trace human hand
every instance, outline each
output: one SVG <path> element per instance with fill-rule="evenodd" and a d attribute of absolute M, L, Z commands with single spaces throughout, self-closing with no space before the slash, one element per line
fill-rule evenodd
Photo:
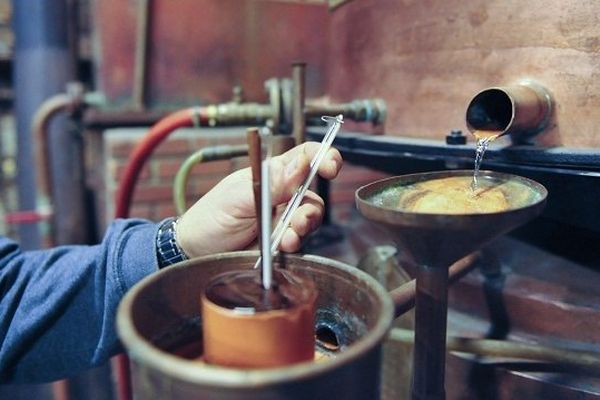
<path fill-rule="evenodd" d="M 214 253 L 246 249 L 255 243 L 257 234 L 257 223 L 252 186 L 252 177 L 250 168 L 246 168 L 228 175 L 193 205 L 179 220 L 176 226 L 176 236 L 178 244 L 190 258 Z M 307 142 L 271 159 L 271 186 L 273 207 L 280 213 L 309 173 L 311 161 L 321 145 L 315 142 Z M 322 220 L 324 209 L 324 202 L 317 194 L 309 190 L 298 208 L 293 214 L 290 225 L 285 231 L 279 249 L 286 252 L 294 252 L 299 250 L 303 238 L 318 228 Z M 342 165 L 342 158 L 339 152 L 332 148 L 328 152 L 319 166 L 319 175 L 326 179 L 332 179 L 336 177 Z"/>

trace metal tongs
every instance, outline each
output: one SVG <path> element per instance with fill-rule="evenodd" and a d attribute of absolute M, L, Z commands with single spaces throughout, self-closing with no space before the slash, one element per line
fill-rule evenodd
<path fill-rule="evenodd" d="M 324 116 L 320 118 L 329 124 L 328 129 L 324 137 L 316 154 L 310 163 L 310 171 L 302 185 L 301 184 L 288 203 L 270 238 L 270 252 L 269 257 L 275 255 L 282 239 L 286 228 L 289 226 L 293 214 L 300 204 L 318 171 L 320 165 L 327 152 L 331 146 L 343 122 L 343 116 L 340 114 L 335 117 L 329 116 Z M 261 265 L 261 258 L 260 256 L 254 267 L 257 268 Z"/>

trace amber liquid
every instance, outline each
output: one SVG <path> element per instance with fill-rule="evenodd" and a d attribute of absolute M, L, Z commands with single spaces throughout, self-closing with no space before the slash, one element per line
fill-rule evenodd
<path fill-rule="evenodd" d="M 259 270 L 246 270 L 233 273 L 228 273 L 216 278 L 206 290 L 205 295 L 207 299 L 218 306 L 244 314 L 248 314 L 276 310 L 286 310 L 305 303 L 314 294 L 314 286 L 308 278 L 282 270 L 273 270 L 273 284 L 269 290 L 264 290 Z"/>
<path fill-rule="evenodd" d="M 508 195 L 514 186 L 501 182 L 485 179 L 481 181 L 476 192 L 472 192 L 469 187 L 469 182 L 473 179 L 469 176 L 453 176 L 449 177 L 427 180 L 404 186 L 395 193 L 389 194 L 396 197 L 396 208 L 405 211 L 420 213 L 445 214 L 474 214 L 500 212 L 510 208 L 510 199 Z"/>
<path fill-rule="evenodd" d="M 488 147 L 490 143 L 500 136 L 501 131 L 487 130 L 475 130 L 473 133 L 476 139 L 476 151 L 474 163 L 474 169 L 473 178 L 471 184 L 471 189 L 473 193 L 476 193 L 479 184 L 478 179 L 480 169 L 484 154 Z"/>

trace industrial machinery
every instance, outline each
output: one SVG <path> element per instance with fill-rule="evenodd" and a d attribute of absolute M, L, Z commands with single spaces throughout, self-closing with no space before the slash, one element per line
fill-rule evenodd
<path fill-rule="evenodd" d="M 321 289 L 316 332 L 318 346 L 329 351 L 331 359 L 272 371 L 243 371 L 212 368 L 197 362 L 200 319 L 194 291 L 203 287 L 214 272 L 234 267 L 249 268 L 256 260 L 256 253 L 221 254 L 195 260 L 145 279 L 125 297 L 119 317 L 120 334 L 131 356 L 133 395 L 140 398 L 293 399 L 317 398 L 382 399 L 599 399 L 600 286 L 600 211 L 600 137 L 596 133 L 600 115 L 599 44 L 598 3 L 554 0 L 469 2 L 373 0 L 290 1 L 208 0 L 123 2 L 110 0 L 93 5 L 98 22 L 94 35 L 97 90 L 103 100 L 78 92 L 74 98 L 62 97 L 66 110 L 81 99 L 89 107 L 77 109 L 85 150 L 86 189 L 94 189 L 96 203 L 106 207 L 91 218 L 90 229 L 113 218 L 134 215 L 158 219 L 176 210 L 163 205 L 172 199 L 157 189 L 171 189 L 172 164 L 146 166 L 163 149 L 164 160 L 177 164 L 202 146 L 202 161 L 238 159 L 246 154 L 242 131 L 248 126 L 269 125 L 286 146 L 308 140 L 322 141 L 326 129 L 317 123 L 322 115 L 343 115 L 345 125 L 333 144 L 342 153 L 348 173 L 332 183 L 317 181 L 317 189 L 327 202 L 328 210 L 323 228 L 304 245 L 304 255 L 283 255 L 277 263 L 310 271 Z M 491 127 L 501 135 L 487 149 L 482 165 L 483 177 L 511 176 L 526 182 L 539 197 L 513 212 L 478 218 L 429 218 L 390 210 L 368 202 L 373 190 L 433 174 L 463 175 L 473 169 L 474 147 L 470 132 Z M 188 185 L 194 196 L 230 170 L 215 168 L 207 181 Z M 42 178 L 49 170 L 45 165 L 55 154 L 38 165 Z M 170 134 L 187 127 L 179 142 Z M 51 196 L 51 175 L 42 182 Z M 35 128 L 43 131 L 47 121 L 39 118 Z M 185 193 L 179 196 L 179 211 L 185 208 Z M 126 399 L 131 388 L 125 387 L 117 396 Z M 242 161 L 232 161 L 227 168 L 246 166 Z M 63 222 L 74 215 L 58 215 L 54 217 Z M 425 308 L 435 317 L 423 318 Z"/>

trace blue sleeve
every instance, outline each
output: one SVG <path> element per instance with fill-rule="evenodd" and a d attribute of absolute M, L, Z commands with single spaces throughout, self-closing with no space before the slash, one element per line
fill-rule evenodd
<path fill-rule="evenodd" d="M 64 246 L 46 250 L 22 252 L 16 243 L 5 237 L 0 237 L 0 383 L 41 382 L 67 377 L 94 366 L 100 365 L 121 349 L 115 330 L 115 316 L 118 303 L 129 288 L 145 276 L 157 270 L 157 262 L 154 241 L 158 225 L 146 221 L 129 219 L 112 222 L 101 244 L 93 246 Z"/>

